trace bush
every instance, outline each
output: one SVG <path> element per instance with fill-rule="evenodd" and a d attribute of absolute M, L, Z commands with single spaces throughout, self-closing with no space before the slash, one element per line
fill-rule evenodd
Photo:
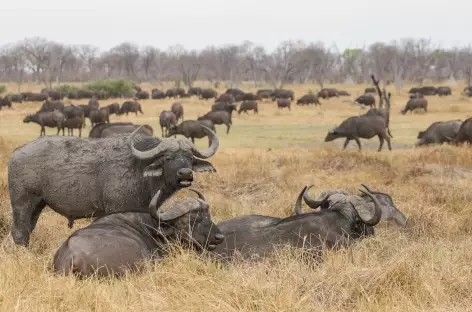
<path fill-rule="evenodd" d="M 54 87 L 56 90 L 65 94 L 68 94 L 72 92 L 76 92 L 80 89 L 78 87 L 69 85 L 67 84 L 63 84 L 65 85 L 62 85 Z"/>
<path fill-rule="evenodd" d="M 104 91 L 112 97 L 122 97 L 133 96 L 135 92 L 133 86 L 135 85 L 133 81 L 125 80 L 102 80 L 98 81 L 95 81 L 85 85 L 85 89 L 95 92 Z"/>
<path fill-rule="evenodd" d="M 0 85 L 0 94 L 4 93 L 8 90 L 7 89 L 5 85 Z"/>

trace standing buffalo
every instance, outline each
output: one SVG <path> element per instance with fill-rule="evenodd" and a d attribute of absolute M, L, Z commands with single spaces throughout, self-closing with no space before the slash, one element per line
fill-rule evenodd
<path fill-rule="evenodd" d="M 5 96 L 4 98 L 0 97 L 0 109 L 4 106 L 8 106 L 10 109 L 12 105 L 12 101 L 10 96 Z"/>
<path fill-rule="evenodd" d="M 277 101 L 277 105 L 278 109 L 282 109 L 286 107 L 290 110 L 289 111 L 291 110 L 291 103 L 290 99 L 278 99 Z"/>
<path fill-rule="evenodd" d="M 40 112 L 51 112 L 55 110 L 63 111 L 64 107 L 64 103 L 61 101 L 51 101 L 47 100 L 47 101 L 43 103 L 39 111 Z"/>
<path fill-rule="evenodd" d="M 143 100 L 151 98 L 150 97 L 150 96 L 149 92 L 145 91 L 139 91 L 135 94 L 135 98 L 139 100 Z"/>
<path fill-rule="evenodd" d="M 230 112 L 224 111 L 211 111 L 204 115 L 205 116 L 198 117 L 197 121 L 202 121 L 207 120 L 211 121 L 214 125 L 223 124 L 225 124 L 227 128 L 227 133 L 228 135 L 232 124 L 232 115 Z"/>
<path fill-rule="evenodd" d="M 171 107 L 171 111 L 175 114 L 176 120 L 177 121 L 181 118 L 183 122 L 184 118 L 184 109 L 182 104 L 177 102 L 178 103 L 173 103 Z"/>
<path fill-rule="evenodd" d="M 119 103 L 113 103 L 111 104 L 110 104 L 106 106 L 108 109 L 110 115 L 114 114 L 117 115 L 118 115 L 120 110 L 120 106 Z"/>
<path fill-rule="evenodd" d="M 245 93 L 241 89 L 235 88 L 230 88 L 226 90 L 225 94 L 229 94 L 233 96 L 234 97 L 243 97 Z"/>
<path fill-rule="evenodd" d="M 420 131 L 417 138 L 418 140 L 417 145 L 419 146 L 433 144 L 439 144 L 448 143 L 452 141 L 457 135 L 462 124 L 462 120 L 451 120 L 453 121 L 439 122 L 435 122 L 428 127 L 425 131 Z"/>
<path fill-rule="evenodd" d="M 254 100 L 250 101 L 246 101 L 242 103 L 241 103 L 240 107 L 238 111 L 238 116 L 241 112 L 245 112 L 247 115 L 249 110 L 253 110 L 254 112 L 254 114 L 258 114 L 258 105 L 257 101 Z"/>
<path fill-rule="evenodd" d="M 90 112 L 89 118 L 91 122 L 92 126 L 92 128 L 95 124 L 104 123 L 110 123 L 109 116 L 109 112 L 107 107 L 99 109 L 92 109 Z"/>
<path fill-rule="evenodd" d="M 370 88 L 366 88 L 364 91 L 364 94 L 372 93 L 376 93 L 376 91 L 377 93 L 376 88 L 372 87 L 368 87 Z"/>
<path fill-rule="evenodd" d="M 173 89 L 168 89 L 165 93 L 165 97 L 168 98 L 175 98 L 177 97 L 177 93 L 175 88 L 171 88 Z"/>
<path fill-rule="evenodd" d="M 185 247 L 199 251 L 207 249 L 211 251 L 224 240 L 224 236 L 212 221 L 209 211 L 209 205 L 200 192 L 196 191 L 200 199 L 188 198 L 173 203 L 166 212 L 157 212 L 159 199 L 162 191 L 158 191 L 149 204 L 149 212 L 133 212 L 117 213 L 99 218 L 87 227 L 75 231 L 61 246 L 54 256 L 53 268 L 56 273 L 69 275 L 73 274 L 80 277 L 88 277 L 95 275 L 102 277 L 111 275 L 122 276 L 129 272 L 137 272 L 143 260 L 158 260 L 165 257 L 170 243 L 177 243 Z"/>
<path fill-rule="evenodd" d="M 82 117 L 78 117 L 66 118 L 65 122 L 64 123 L 64 128 L 67 128 L 68 130 L 68 135 L 72 135 L 73 137 L 73 131 L 74 129 L 78 129 L 79 131 L 79 137 L 81 137 L 84 120 L 83 115 Z"/>
<path fill-rule="evenodd" d="M 318 93 L 318 97 L 325 99 L 329 99 L 333 97 L 338 97 L 339 95 L 339 91 L 333 88 L 326 88 L 321 90 Z"/>
<path fill-rule="evenodd" d="M 274 90 L 271 95 L 272 99 L 272 101 L 276 101 L 278 99 L 289 99 L 293 101 L 295 97 L 294 96 L 294 92 L 290 90 L 278 89 L 276 90 Z"/>
<path fill-rule="evenodd" d="M 194 96 L 200 96 L 200 95 L 202 91 L 203 90 L 199 87 L 193 87 L 189 88 L 187 93 L 189 97 Z"/>
<path fill-rule="evenodd" d="M 166 97 L 166 93 L 157 89 L 153 89 L 152 92 L 152 99 L 165 99 Z"/>
<path fill-rule="evenodd" d="M 57 136 L 62 128 L 63 136 L 65 132 L 64 130 L 65 116 L 60 111 L 56 110 L 50 112 L 38 112 L 32 115 L 28 115 L 23 121 L 25 123 L 33 122 L 41 126 L 40 137 L 46 134 L 45 127 L 49 127 L 53 128 L 57 127 Z"/>
<path fill-rule="evenodd" d="M 381 205 L 377 198 L 367 190 L 360 190 L 374 202 L 374 210 L 361 196 L 347 195 L 327 209 L 323 209 L 318 212 L 305 213 L 278 220 L 262 216 L 257 216 L 260 226 L 254 226 L 237 230 L 226 231 L 221 229 L 232 226 L 227 222 L 226 226 L 218 226 L 225 236 L 224 242 L 216 246 L 215 250 L 211 253 L 214 257 L 226 260 L 232 260 L 238 256 L 248 259 L 254 259 L 254 257 L 264 257 L 274 252 L 278 246 L 285 245 L 298 248 L 318 250 L 323 247 L 333 249 L 348 246 L 356 239 L 373 234 L 373 227 L 379 223 L 382 214 Z M 296 202 L 296 211 L 301 211 L 302 196 L 307 188 L 306 186 L 299 195 Z"/>
<path fill-rule="evenodd" d="M 231 104 L 222 102 L 218 102 L 214 104 L 213 104 L 211 108 L 211 111 L 226 111 L 230 113 L 231 113 L 237 109 L 237 104 Z"/>
<path fill-rule="evenodd" d="M 369 139 L 375 136 L 378 136 L 380 143 L 378 151 L 381 151 L 385 140 L 386 140 L 390 151 L 391 149 L 391 143 L 390 138 L 387 134 L 387 130 L 386 121 L 383 117 L 375 115 L 372 116 L 366 115 L 358 116 L 351 117 L 342 122 L 340 126 L 329 131 L 325 139 L 325 142 L 333 141 L 338 138 L 346 138 L 343 148 L 344 150 L 351 140 L 355 140 L 358 146 L 359 150 L 361 150 L 361 144 L 359 138 Z"/>
<path fill-rule="evenodd" d="M 456 136 L 453 141 L 454 144 L 460 144 L 467 143 L 472 144 L 472 118 L 469 118 L 464 121 L 461 126 Z"/>
<path fill-rule="evenodd" d="M 452 91 L 450 87 L 446 86 L 441 86 L 437 88 L 437 94 L 440 96 L 445 96 L 452 95 Z"/>
<path fill-rule="evenodd" d="M 186 137 L 191 139 L 194 144 L 196 138 L 202 138 L 207 136 L 207 134 L 204 130 L 203 125 L 212 130 L 216 131 L 213 123 L 209 120 L 202 120 L 198 121 L 194 120 L 187 120 L 176 126 L 171 126 L 168 132 L 167 136 L 169 137 L 177 135 L 182 135 Z M 210 139 L 209 143 L 211 146 L 211 138 Z"/>
<path fill-rule="evenodd" d="M 169 129 L 177 124 L 177 119 L 174 113 L 170 111 L 163 111 L 160 113 L 159 120 L 162 133 L 162 137 L 167 137 L 167 132 L 168 134 Z"/>
<path fill-rule="evenodd" d="M 425 86 L 421 88 L 421 92 L 422 94 L 427 96 L 430 95 L 436 95 L 437 93 L 437 88 L 430 86 Z"/>
<path fill-rule="evenodd" d="M 204 99 L 207 100 L 213 98 L 217 99 L 218 94 L 215 90 L 211 89 L 202 89 L 200 96 L 200 99 Z"/>
<path fill-rule="evenodd" d="M 256 101 L 261 100 L 261 97 L 252 93 L 245 93 L 242 98 L 243 101 Z"/>
<path fill-rule="evenodd" d="M 360 96 L 354 102 L 360 105 L 363 105 L 373 107 L 377 106 L 375 104 L 376 102 L 375 97 L 369 94 L 365 94 Z"/>
<path fill-rule="evenodd" d="M 115 123 L 104 123 L 95 125 L 91 130 L 88 137 L 91 138 L 102 138 L 132 133 L 134 131 L 139 128 L 138 134 L 146 136 L 153 136 L 153 130 L 151 126 L 146 124 L 141 127 L 141 125 L 135 125 L 129 122 L 117 122 Z"/>
<path fill-rule="evenodd" d="M 98 217 L 118 212 L 135 211 L 147 211 L 152 196 L 160 189 L 164 201 L 179 189 L 190 186 L 193 180 L 192 170 L 197 172 L 206 171 L 215 172 L 212 164 L 203 160 L 214 155 L 219 145 L 219 141 L 214 131 L 204 128 L 212 139 L 212 144 L 208 150 L 200 151 L 187 139 L 171 139 L 163 140 L 153 137 L 136 137 L 139 127 L 129 136 L 114 137 L 97 140 L 55 136 L 39 138 L 16 149 L 9 160 L 8 173 L 8 182 L 13 218 L 11 233 L 16 244 L 28 246 L 30 234 L 34 229 L 43 208 L 47 205 L 56 212 L 68 218 L 70 227 L 74 220 L 92 216 Z"/>
<path fill-rule="evenodd" d="M 413 98 L 415 99 L 410 99 L 407 103 L 405 107 L 401 112 L 404 115 L 409 111 L 413 112 L 416 109 L 424 109 L 425 112 L 427 112 L 427 108 L 428 104 L 427 100 L 423 98 Z"/>
<path fill-rule="evenodd" d="M 313 94 L 307 94 L 298 99 L 297 101 L 297 105 L 307 105 L 312 104 L 317 105 L 321 105 L 321 104 L 317 95 Z"/>
<path fill-rule="evenodd" d="M 141 104 L 135 101 L 125 101 L 122 105 L 121 107 L 118 115 L 122 115 L 126 113 L 127 117 L 130 112 L 133 113 L 133 111 L 136 115 L 137 116 L 139 111 L 142 114 L 144 114 L 141 108 Z"/>
<path fill-rule="evenodd" d="M 232 104 L 235 102 L 235 99 L 233 95 L 224 93 L 226 94 L 221 94 L 216 101 L 217 103 Z"/>

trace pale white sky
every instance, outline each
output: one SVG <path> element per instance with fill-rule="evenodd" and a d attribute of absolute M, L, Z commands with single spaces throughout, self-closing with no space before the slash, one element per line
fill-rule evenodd
<path fill-rule="evenodd" d="M 178 1 L 146 0 L 4 0 L 1 4 L 0 30 L 0 45 L 17 41 L 26 37 L 39 36 L 62 43 L 77 44 L 93 44 L 104 50 L 126 41 L 134 42 L 139 45 L 151 45 L 163 49 L 175 44 L 183 44 L 186 48 L 200 49 L 208 45 L 219 45 L 229 43 L 240 43 L 246 40 L 261 44 L 270 50 L 283 40 L 322 41 L 329 45 L 335 43 L 339 49 L 361 47 L 376 41 L 387 41 L 407 37 L 432 39 L 435 43 L 445 47 L 472 44 L 472 1 L 464 0 L 375 0 L 290 0 L 286 1 L 270 0 L 182 0 Z"/>

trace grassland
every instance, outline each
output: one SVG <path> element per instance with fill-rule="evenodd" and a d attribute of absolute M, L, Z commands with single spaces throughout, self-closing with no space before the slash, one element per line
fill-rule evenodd
<path fill-rule="evenodd" d="M 399 208 L 410 216 L 410 228 L 400 229 L 388 224 L 378 226 L 377 235 L 338 252 L 327 252 L 323 263 L 310 263 L 287 250 L 281 250 L 278 255 L 259 263 L 242 263 L 226 266 L 220 266 L 192 253 L 178 251 L 164 262 L 151 264 L 143 274 L 122 279 L 86 280 L 54 276 L 50 271 L 52 256 L 59 245 L 73 231 L 68 229 L 66 219 L 48 210 L 42 214 L 28 250 L 13 245 L 9 233 L 11 217 L 7 186 L 7 163 L 13 148 L 36 138 L 40 134 L 38 125 L 21 123 L 24 116 L 38 109 L 39 104 L 19 104 L 0 113 L 0 311 L 322 311 L 472 311 L 472 196 L 469 192 L 472 179 L 472 149 L 465 147 L 439 146 L 426 148 L 414 148 L 417 132 L 426 128 L 433 121 L 472 118 L 472 102 L 458 94 L 462 86 L 454 87 L 454 96 L 446 98 L 429 97 L 429 112 L 403 116 L 399 112 L 407 101 L 407 94 L 393 92 L 391 124 L 394 151 L 376 152 L 378 140 L 362 141 L 365 150 L 358 152 L 353 142 L 345 152 L 341 151 L 342 140 L 331 143 L 323 143 L 327 130 L 347 117 L 360 114 L 362 109 L 349 103 L 363 90 L 364 86 L 336 86 L 348 90 L 354 96 L 324 101 L 322 107 L 294 107 L 290 110 L 277 111 L 273 102 L 261 103 L 259 116 L 235 115 L 230 135 L 226 135 L 224 126 L 216 127 L 221 142 L 219 152 L 211 160 L 219 172 L 212 174 L 198 174 L 195 187 L 203 190 L 211 206 L 214 222 L 247 213 L 286 216 L 292 214 L 295 197 L 305 184 L 314 184 L 313 193 L 332 186 L 356 191 L 361 182 L 390 193 Z M 170 108 L 172 100 L 156 101 L 141 101 L 145 115 L 112 117 L 113 121 L 127 121 L 151 124 L 159 136 L 158 112 Z M 184 99 L 185 119 L 192 119 L 207 112 L 212 102 Z M 298 96 L 316 86 L 290 86 Z M 88 221 L 83 219 L 75 228 L 86 225 Z M 47 129 L 47 134 L 55 134 L 55 129 Z M 179 197 L 190 194 L 183 190 Z M 143 84 L 145 90 L 154 86 Z M 203 147 L 206 143 L 202 140 L 198 144 Z"/>

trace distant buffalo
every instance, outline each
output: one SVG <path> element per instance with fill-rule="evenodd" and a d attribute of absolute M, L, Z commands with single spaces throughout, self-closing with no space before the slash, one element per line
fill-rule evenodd
<path fill-rule="evenodd" d="M 368 87 L 370 88 L 366 88 L 364 91 L 364 94 L 372 93 L 376 93 L 377 92 L 376 88 L 372 87 Z"/>
<path fill-rule="evenodd" d="M 107 107 L 103 107 L 105 108 L 96 109 L 92 109 L 90 112 L 89 118 L 93 127 L 95 124 L 104 123 L 110 123 L 109 116 L 109 112 Z"/>
<path fill-rule="evenodd" d="M 344 90 L 339 90 L 338 93 L 339 96 L 349 96 L 352 95 L 348 92 Z"/>
<path fill-rule="evenodd" d="M 376 98 L 369 94 L 365 94 L 360 96 L 354 101 L 357 103 L 361 105 L 369 106 L 372 107 L 376 107 Z"/>
<path fill-rule="evenodd" d="M 232 104 L 235 102 L 235 99 L 233 95 L 232 94 L 228 94 L 224 93 L 226 94 L 221 94 L 216 101 L 217 102 L 219 103 Z"/>
<path fill-rule="evenodd" d="M 307 105 L 312 104 L 317 105 L 321 105 L 321 104 L 317 95 L 313 94 L 307 94 L 298 99 L 297 101 L 297 105 Z"/>
<path fill-rule="evenodd" d="M 204 130 L 202 125 L 216 132 L 215 127 L 211 120 L 199 120 L 201 121 L 193 120 L 187 120 L 176 126 L 171 126 L 168 132 L 167 136 L 169 137 L 177 135 L 182 135 L 186 137 L 191 139 L 194 144 L 196 138 L 203 138 L 207 136 L 207 134 Z M 211 139 L 209 136 L 209 145 L 211 145 Z"/>
<path fill-rule="evenodd" d="M 318 97 L 325 99 L 329 99 L 334 97 L 338 97 L 339 96 L 339 92 L 337 89 L 331 88 L 327 88 L 320 90 L 318 93 Z"/>
<path fill-rule="evenodd" d="M 428 104 L 427 100 L 423 98 L 419 98 L 415 99 L 410 99 L 407 103 L 405 107 L 401 112 L 404 116 L 408 111 L 413 111 L 416 109 L 424 109 L 425 112 L 427 112 L 427 108 Z"/>
<path fill-rule="evenodd" d="M 457 145 L 460 144 L 467 143 L 472 144 L 472 118 L 469 118 L 463 122 L 456 136 L 453 140 L 453 143 Z"/>
<path fill-rule="evenodd" d="M 295 99 L 294 94 L 294 92 L 290 90 L 278 89 L 276 90 L 274 90 L 271 95 L 273 101 L 275 101 L 278 99 L 289 99 L 293 101 Z"/>
<path fill-rule="evenodd" d="M 171 111 L 175 114 L 177 122 L 180 120 L 178 119 L 182 119 L 183 122 L 184 118 L 184 109 L 182 104 L 178 102 L 177 103 L 173 103 L 171 107 Z"/>
<path fill-rule="evenodd" d="M 120 109 L 119 114 L 120 115 L 126 114 L 127 115 L 130 113 L 135 113 L 137 117 L 139 111 L 142 114 L 144 114 L 141 108 L 141 104 L 135 101 L 125 101 L 122 105 Z"/>
<path fill-rule="evenodd" d="M 141 91 L 143 90 L 139 91 L 135 94 L 135 98 L 139 99 L 137 100 L 142 100 L 149 99 L 150 97 L 150 96 L 149 92 L 145 91 Z"/>
<path fill-rule="evenodd" d="M 166 97 L 166 93 L 157 89 L 153 89 L 152 92 L 152 99 L 165 99 Z"/>
<path fill-rule="evenodd" d="M 290 99 L 278 99 L 277 101 L 277 105 L 278 109 L 288 108 L 290 112 L 291 108 L 291 103 Z"/>
<path fill-rule="evenodd" d="M 258 114 L 258 105 L 257 101 L 254 100 L 250 101 L 246 101 L 240 104 L 240 109 L 239 107 L 238 114 L 240 114 L 241 112 L 245 112 L 247 115 L 249 110 L 253 110 L 254 112 L 254 114 Z"/>
<path fill-rule="evenodd" d="M 162 135 L 163 138 L 166 137 L 168 132 L 171 127 L 176 126 L 177 122 L 177 119 L 175 115 L 172 111 L 162 111 L 160 114 L 159 119 Z"/>
<path fill-rule="evenodd" d="M 200 99 L 204 99 L 207 100 L 213 98 L 217 99 L 218 94 L 215 90 L 211 89 L 203 89 L 200 95 Z"/>
<path fill-rule="evenodd" d="M 437 94 L 440 96 L 445 96 L 452 95 L 452 89 L 450 87 L 446 86 L 441 86 L 437 88 Z"/>
<path fill-rule="evenodd" d="M 92 129 L 89 134 L 89 138 L 103 138 L 115 136 L 131 133 L 142 125 L 136 125 L 128 122 L 119 122 L 117 123 L 107 123 L 109 124 L 104 123 L 95 125 Z M 150 125 L 143 125 L 144 126 L 137 132 L 141 135 L 146 136 L 153 136 L 153 130 Z"/>
<path fill-rule="evenodd" d="M 193 87 L 189 88 L 187 93 L 189 97 L 190 96 L 200 96 L 200 95 L 202 91 L 203 90 L 199 87 Z"/>
<path fill-rule="evenodd" d="M 65 116 L 59 110 L 55 110 L 51 112 L 50 111 L 46 112 L 37 112 L 36 114 L 28 115 L 23 121 L 24 123 L 28 123 L 32 122 L 38 124 L 41 128 L 40 132 L 40 136 L 46 135 L 45 127 L 57 128 L 57 136 L 62 128 L 63 136 L 65 133 L 64 127 L 65 121 Z"/>
<path fill-rule="evenodd" d="M 120 106 L 119 103 L 113 103 L 106 106 L 108 109 L 110 115 L 114 114 L 117 115 L 118 115 L 120 110 Z"/>
<path fill-rule="evenodd" d="M 227 133 L 228 135 L 232 124 L 232 120 L 231 113 L 230 113 L 226 111 L 211 111 L 197 119 L 198 121 L 209 120 L 215 125 L 222 124 L 226 125 L 227 129 Z"/>
<path fill-rule="evenodd" d="M 51 101 L 47 100 L 47 101 L 43 103 L 39 111 L 40 112 L 51 112 L 55 110 L 58 110 L 62 112 L 64 108 L 64 103 L 61 101 Z"/>

